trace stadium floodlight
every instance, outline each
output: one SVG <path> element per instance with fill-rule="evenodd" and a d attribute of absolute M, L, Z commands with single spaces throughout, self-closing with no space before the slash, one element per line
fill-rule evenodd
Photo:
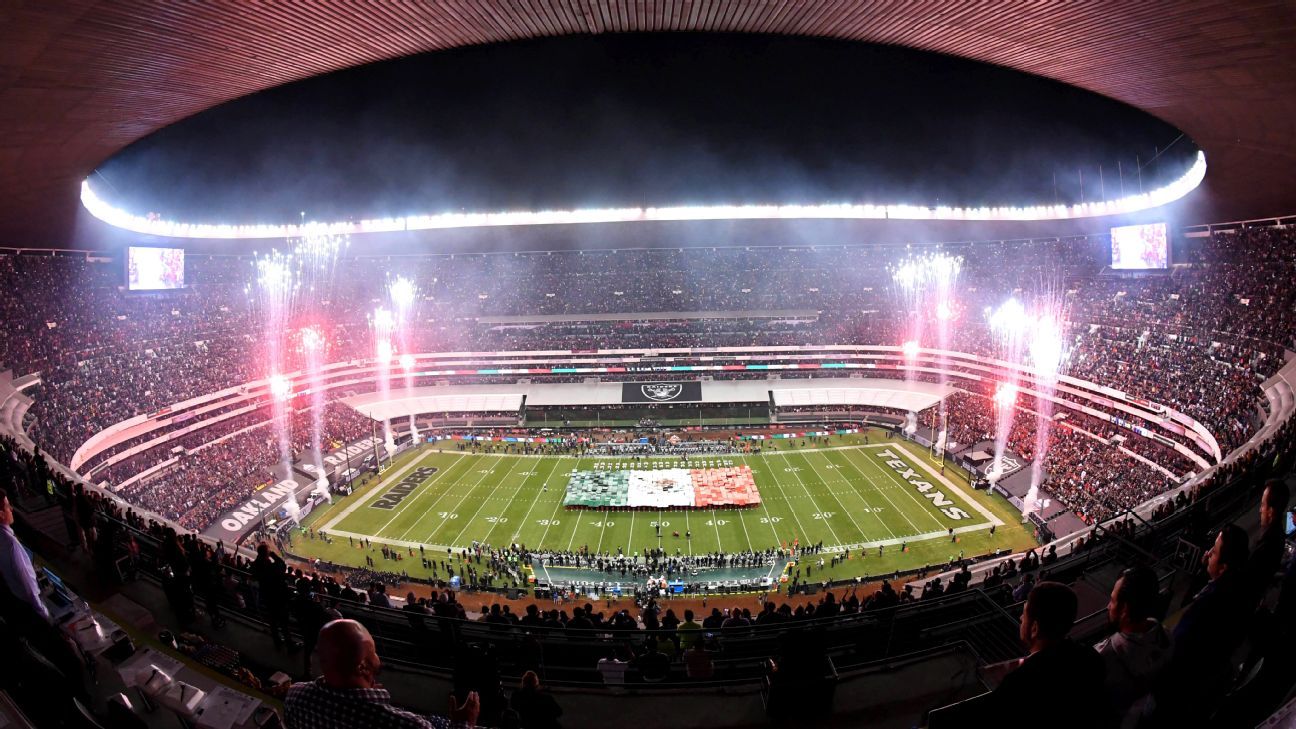
<path fill-rule="evenodd" d="M 912 360 L 916 358 L 920 349 L 920 343 L 916 340 L 908 340 L 902 344 L 902 350 L 906 358 L 907 359 Z"/>
<path fill-rule="evenodd" d="M 1205 153 L 1199 151 L 1192 166 L 1179 178 L 1158 189 L 1118 199 L 1080 203 L 1073 205 L 997 206 L 974 208 L 957 208 L 945 206 L 859 204 L 682 206 L 654 208 L 618 208 L 554 211 L 521 211 L 486 213 L 449 213 L 326 223 L 300 220 L 290 224 L 260 224 L 238 225 L 170 221 L 147 215 L 138 215 L 119 209 L 97 195 L 86 178 L 81 185 L 81 203 L 93 216 L 115 227 L 143 234 L 175 238 L 220 239 L 300 238 L 439 229 L 658 221 L 794 219 L 951 220 L 966 221 L 1028 221 L 1073 219 L 1133 213 L 1159 207 L 1180 199 L 1200 185 L 1206 173 Z"/>
<path fill-rule="evenodd" d="M 286 375 L 278 374 L 272 374 L 269 379 L 269 389 L 272 396 L 276 401 L 283 401 L 289 399 L 292 393 L 292 383 Z"/>

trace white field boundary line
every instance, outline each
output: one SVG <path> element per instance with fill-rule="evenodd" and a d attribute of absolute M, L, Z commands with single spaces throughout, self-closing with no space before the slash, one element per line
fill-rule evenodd
<path fill-rule="evenodd" d="M 333 533 L 333 527 L 361 507 L 376 499 L 378 495 L 382 493 L 395 482 L 399 481 L 402 477 L 425 459 L 426 455 L 412 459 L 409 463 L 402 467 L 372 488 L 364 497 L 347 506 L 341 513 L 329 520 L 323 529 L 329 533 Z M 442 474 L 459 463 L 462 457 L 462 453 L 460 457 L 445 468 L 438 471 Z"/>
<path fill-rule="evenodd" d="M 914 456 L 909 450 L 903 447 L 897 448 L 906 455 L 921 468 L 948 488 L 972 508 L 996 526 L 1001 526 L 1005 523 L 976 500 L 970 497 L 959 487 L 922 458 Z"/>

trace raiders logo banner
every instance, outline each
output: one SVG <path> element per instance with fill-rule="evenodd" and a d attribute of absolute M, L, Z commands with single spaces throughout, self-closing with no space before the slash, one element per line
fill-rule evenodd
<path fill-rule="evenodd" d="M 702 402 L 701 382 L 684 382 L 680 383 L 660 382 L 645 383 L 641 382 L 623 383 L 622 403 L 680 402 Z"/>

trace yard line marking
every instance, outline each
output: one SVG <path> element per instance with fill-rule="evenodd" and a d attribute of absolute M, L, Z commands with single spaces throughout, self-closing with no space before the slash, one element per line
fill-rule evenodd
<path fill-rule="evenodd" d="M 473 492 L 490 473 L 482 473 L 477 480 L 459 500 L 452 509 L 447 510 L 451 513 L 457 513 L 460 507 Z M 445 526 L 445 520 L 435 527 L 424 541 L 430 541 L 432 536 L 438 531 Z M 453 545 L 458 541 L 458 537 L 462 535 L 463 530 L 461 529 L 454 539 L 448 541 Z M 478 469 L 484 471 L 492 471 L 495 464 L 491 464 L 491 468 Z M 497 463 L 502 460 L 502 456 L 493 456 Z M 512 468 L 508 469 L 511 473 Z M 479 505 L 478 513 L 481 507 Z M 466 529 L 467 523 L 464 524 Z"/>
<path fill-rule="evenodd" d="M 564 498 L 558 500 L 555 506 L 554 512 L 550 516 L 549 522 L 546 526 L 540 542 L 536 545 L 539 549 L 547 546 L 545 542 L 547 535 L 555 517 L 558 515 L 560 509 L 562 509 L 565 498 L 565 488 L 564 490 Z M 584 511 L 580 509 L 575 509 L 568 513 L 578 516 L 571 517 L 576 519 L 576 526 L 579 526 L 579 516 Z M 579 470 L 580 458 L 576 462 L 570 470 Z M 564 459 L 558 458 L 557 460 L 561 463 Z M 556 468 L 554 473 L 559 472 Z"/>
<path fill-rule="evenodd" d="M 742 525 L 745 537 L 747 541 L 747 547 L 748 551 L 756 551 L 752 543 L 742 515 L 742 509 L 740 509 L 736 512 L 739 517 L 740 523 Z"/>
<path fill-rule="evenodd" d="M 409 499 L 397 509 L 395 514 L 381 527 L 374 531 L 375 535 L 381 535 L 389 525 L 395 521 L 402 514 L 413 504 L 432 490 L 430 487 L 435 483 L 443 479 L 451 469 L 460 464 L 463 459 L 462 455 L 457 459 L 444 469 L 439 468 L 432 478 L 423 484 L 424 487 L 422 492 Z M 403 538 L 406 534 L 401 534 L 399 538 Z"/>
<path fill-rule="evenodd" d="M 810 500 L 815 511 L 822 514 L 822 509 L 814 499 L 805 483 L 799 475 L 799 471 L 793 470 L 792 472 L 794 476 L 798 481 L 807 496 Z M 842 540 L 837 536 L 829 520 L 825 518 L 821 520 L 829 529 L 835 543 L 842 544 Z M 784 457 L 790 468 L 796 468 L 791 463 L 790 456 L 785 452 Z M 800 523 L 798 518 L 798 525 Z"/>
<path fill-rule="evenodd" d="M 686 539 L 690 555 L 694 554 L 693 553 L 691 542 L 691 527 L 689 523 L 689 510 L 685 510 L 684 512 L 686 520 Z"/>
<path fill-rule="evenodd" d="M 528 523 L 527 520 L 536 503 L 539 503 L 540 499 L 536 498 L 532 500 L 526 513 L 523 517 L 520 523 L 516 525 L 517 531 L 513 534 L 512 540 L 516 542 L 521 533 L 521 529 Z M 553 467 L 550 472 L 541 483 L 541 493 L 544 493 L 549 481 L 557 470 L 560 463 L 560 459 L 555 458 Z"/>
<path fill-rule="evenodd" d="M 713 507 L 711 511 L 712 518 L 711 522 L 716 531 L 717 541 L 717 548 L 719 552 L 723 552 L 722 544 L 718 527 L 716 513 Z"/>
<path fill-rule="evenodd" d="M 449 486 L 442 492 L 438 493 L 431 489 L 425 489 L 408 502 L 407 507 L 422 500 L 431 494 L 435 494 L 429 506 L 423 509 L 424 516 L 433 510 L 442 499 L 451 494 L 457 483 Z M 402 540 L 416 528 L 424 523 L 424 518 L 421 516 L 396 538 Z M 480 462 L 479 458 L 469 458 L 466 463 L 470 468 L 474 462 Z M 439 473 L 435 480 L 439 479 L 440 475 L 447 475 Z"/>
<path fill-rule="evenodd" d="M 478 508 L 469 519 L 464 521 L 463 526 L 453 541 L 458 542 L 484 507 L 489 499 L 487 498 L 481 498 L 481 503 Z M 515 458 L 506 473 L 495 484 L 496 488 L 500 486 L 511 476 L 513 471 L 522 460 Z M 476 491 L 486 476 L 494 474 L 492 473 L 484 473 L 477 483 L 472 488 L 469 493 L 465 498 L 469 495 L 477 496 Z M 487 543 L 484 537 L 477 541 L 480 543 Z M 493 471 L 493 468 L 484 470 Z M 525 482 L 527 477 L 523 477 Z"/>
<path fill-rule="evenodd" d="M 908 516 L 907 512 L 899 508 L 889 497 L 886 493 L 886 489 L 880 486 L 874 489 L 904 518 L 917 533 L 921 533 L 921 529 L 919 529 L 912 519 Z M 848 453 L 848 461 L 850 461 L 853 467 L 863 475 L 864 471 L 857 462 L 850 458 Z M 921 511 L 931 517 L 930 512 L 925 506 Z M 891 474 L 888 468 L 881 469 L 889 475 Z M 901 481 L 902 490 L 907 491 Z M 893 476 L 891 476 L 892 480 L 899 481 Z M 945 526 L 937 521 L 938 526 Z M 864 463 L 872 463 L 866 459 Z"/>
<path fill-rule="evenodd" d="M 801 536 L 808 536 L 803 525 L 800 521 L 798 511 L 795 506 L 791 502 L 779 478 L 771 471 L 771 480 L 779 489 L 793 516 L 801 533 Z M 772 470 L 773 466 L 770 462 L 767 466 Z M 794 540 L 789 540 L 789 544 L 793 541 Z"/>
<path fill-rule="evenodd" d="M 608 520 L 608 510 L 604 509 L 599 541 L 596 547 L 595 553 L 597 554 L 601 549 L 602 542 L 606 531 Z M 573 531 L 572 539 L 574 539 L 575 531 Z M 569 540 L 569 552 L 571 544 Z"/>
<path fill-rule="evenodd" d="M 891 480 L 897 484 L 898 488 L 906 494 L 912 502 L 920 505 L 921 511 L 939 527 L 944 528 L 949 528 L 949 526 L 936 517 L 929 502 L 924 502 L 907 483 L 900 479 L 890 467 L 880 468 Z M 900 448 L 901 453 L 907 457 L 906 463 L 912 464 L 913 455 Z"/>
<path fill-rule="evenodd" d="M 862 540 L 867 541 L 867 534 L 860 526 L 848 509 L 846 509 L 836 494 L 829 488 L 829 492 L 838 505 L 842 512 L 846 514 L 861 536 Z M 805 460 L 810 466 L 815 475 L 819 478 L 819 473 L 812 460 L 809 455 L 802 454 Z"/>
<path fill-rule="evenodd" d="M 426 459 L 427 455 L 413 459 L 375 486 L 363 498 L 349 505 L 330 521 L 321 529 L 332 533 L 334 527 L 359 508 L 374 499 L 393 483 L 400 480 L 404 475 Z M 448 466 L 444 470 L 454 467 L 463 456 L 461 454 L 458 460 Z"/>
<path fill-rule="evenodd" d="M 892 508 L 908 521 L 907 515 L 896 507 L 887 496 L 883 487 L 877 484 L 854 462 L 846 455 L 845 462 L 849 467 L 857 472 L 872 492 L 876 492 L 881 495 L 891 504 Z M 880 513 L 875 513 L 876 517 L 887 532 L 893 537 L 897 536 Z M 864 503 L 866 508 L 872 509 L 871 503 L 865 497 L 863 491 L 857 489 L 853 492 Z M 916 526 L 910 520 L 910 525 L 916 530 Z"/>

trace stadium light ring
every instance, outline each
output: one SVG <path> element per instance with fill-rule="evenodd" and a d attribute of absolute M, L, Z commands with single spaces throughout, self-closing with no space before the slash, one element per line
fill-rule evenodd
<path fill-rule="evenodd" d="M 152 216 L 139 216 L 115 207 L 95 194 L 87 178 L 81 185 L 81 202 L 90 214 L 111 226 L 138 233 L 162 237 L 196 239 L 273 239 L 298 238 L 314 235 L 340 235 L 445 229 L 657 221 L 738 220 L 856 219 L 860 220 L 1035 221 L 1076 219 L 1133 213 L 1166 205 L 1187 195 L 1201 184 L 1206 172 L 1205 152 L 1198 151 L 1195 162 L 1181 177 L 1156 190 L 1117 199 L 1066 205 L 1050 205 L 967 208 L 940 206 L 855 204 L 696 206 L 475 213 L 444 213 L 345 222 L 237 225 L 168 221 Z"/>

